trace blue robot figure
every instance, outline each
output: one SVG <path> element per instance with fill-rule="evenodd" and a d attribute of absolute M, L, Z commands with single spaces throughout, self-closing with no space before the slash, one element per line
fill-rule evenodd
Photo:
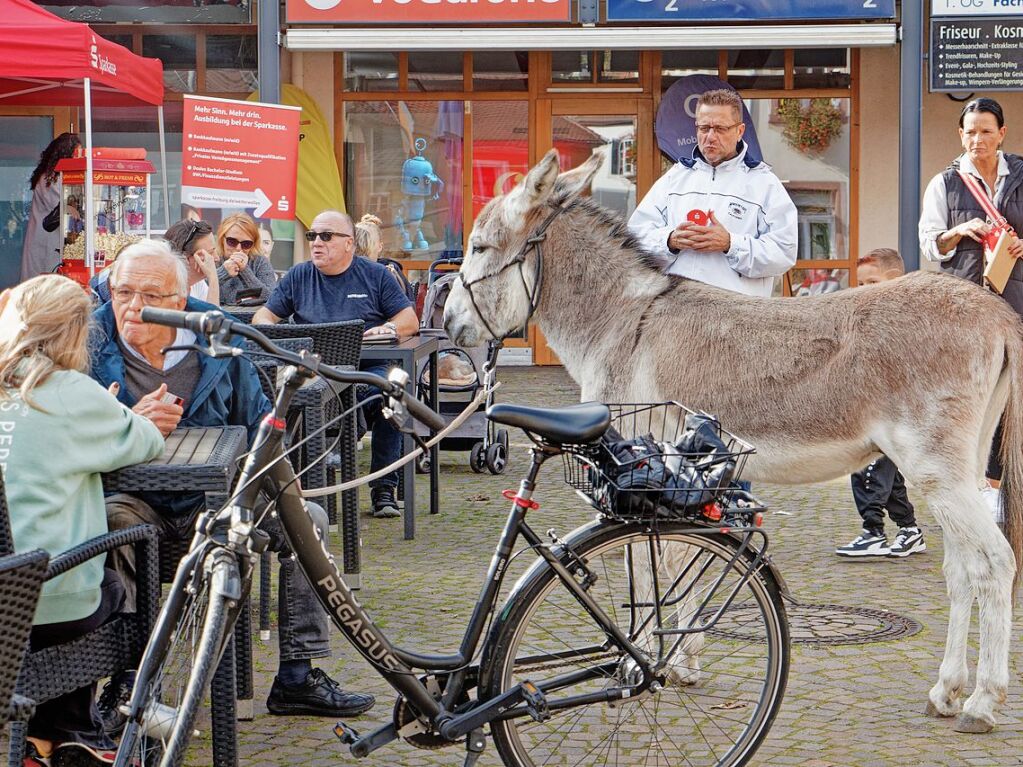
<path fill-rule="evenodd" d="M 403 241 L 403 248 L 407 250 L 428 250 L 430 245 L 421 232 L 421 223 L 424 215 L 427 198 L 438 200 L 445 183 L 433 173 L 432 163 L 422 155 L 428 141 L 419 137 L 414 144 L 417 154 L 404 162 L 402 169 L 401 189 L 403 196 L 395 217 L 395 224 L 400 231 Z M 412 232 L 416 236 L 413 244 Z"/>

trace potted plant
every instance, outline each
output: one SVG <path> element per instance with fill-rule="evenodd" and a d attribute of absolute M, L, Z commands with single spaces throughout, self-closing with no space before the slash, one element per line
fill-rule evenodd
<path fill-rule="evenodd" d="M 828 98 L 812 98 L 805 107 L 800 99 L 780 99 L 777 114 L 783 124 L 783 136 L 790 145 L 803 152 L 818 153 L 823 152 L 842 131 L 843 116 L 839 108 Z"/>

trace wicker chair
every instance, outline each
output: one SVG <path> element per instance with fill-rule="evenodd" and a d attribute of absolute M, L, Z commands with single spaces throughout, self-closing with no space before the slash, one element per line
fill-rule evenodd
<path fill-rule="evenodd" d="M 46 579 L 65 573 L 74 567 L 121 546 L 132 545 L 136 548 L 137 589 L 136 613 L 131 615 L 119 614 L 92 632 L 66 643 L 27 653 L 17 682 L 16 693 L 40 704 L 110 676 L 117 672 L 136 668 L 155 622 L 160 594 L 159 590 L 157 549 L 158 533 L 153 526 L 140 525 L 96 537 L 54 558 L 46 570 Z M 25 748 L 25 724 L 12 722 L 10 729 L 9 762 L 10 767 L 21 767 Z M 0 476 L 0 548 L 0 554 L 10 553 L 13 547 L 7 503 Z"/>
<path fill-rule="evenodd" d="M 20 554 L 10 554 L 0 557 L 0 726 L 10 721 L 25 722 L 34 714 L 35 702 L 14 692 L 17 679 L 26 653 L 28 638 L 49 558 L 45 551 L 38 549 Z"/>
<path fill-rule="evenodd" d="M 312 339 L 314 352 L 326 363 L 335 366 L 345 366 L 358 367 L 361 353 L 364 324 L 360 319 L 333 323 L 260 325 L 255 327 L 270 338 L 279 339 L 308 337 Z M 355 418 L 347 418 L 342 425 L 342 448 L 340 456 L 341 475 L 345 480 L 354 479 L 356 472 L 355 459 L 356 423 Z M 357 512 L 357 490 L 349 490 L 342 495 L 342 506 L 354 516 Z M 341 403 L 345 410 L 354 407 L 356 399 L 355 387 L 347 387 L 341 394 Z M 324 501 L 331 525 L 337 523 L 337 509 L 335 496 L 328 496 Z M 357 531 L 343 529 L 342 533 L 346 541 L 352 541 L 353 547 Z"/>

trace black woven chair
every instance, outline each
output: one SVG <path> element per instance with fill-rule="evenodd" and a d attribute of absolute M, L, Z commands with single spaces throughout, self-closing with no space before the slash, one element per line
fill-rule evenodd
<path fill-rule="evenodd" d="M 128 545 L 135 546 L 137 578 L 137 596 L 136 613 L 131 615 L 119 614 L 92 632 L 66 643 L 27 653 L 16 686 L 16 693 L 38 703 L 45 702 L 122 671 L 136 668 L 155 622 L 160 594 L 159 590 L 157 549 L 158 531 L 152 526 L 140 525 L 96 537 L 52 559 L 46 571 L 47 580 L 119 547 Z M 26 731 L 24 723 L 12 722 L 10 728 L 9 767 L 20 767 L 24 756 Z M 0 475 L 0 546 L 5 547 L 0 554 L 10 553 L 13 547 L 6 497 Z"/>
<path fill-rule="evenodd" d="M 230 314 L 239 320 L 247 324 L 251 324 L 252 319 L 256 312 L 262 307 L 258 305 L 254 306 L 228 305 L 224 305 L 220 307 L 225 313 Z"/>
<path fill-rule="evenodd" d="M 48 554 L 39 548 L 22 554 L 8 554 L 0 558 L 0 726 L 10 721 L 25 722 L 34 714 L 35 702 L 15 693 L 15 686 L 27 648 L 28 638 L 49 559 Z"/>
<path fill-rule="evenodd" d="M 258 325 L 258 329 L 270 338 L 277 339 L 308 337 L 312 339 L 314 352 L 329 365 L 358 367 L 360 358 L 365 323 L 361 319 L 331 323 Z M 342 425 L 340 462 L 341 474 L 346 481 L 355 478 L 356 472 L 355 458 L 356 426 L 355 418 L 346 418 Z M 358 504 L 357 491 L 353 489 L 342 494 L 342 507 L 355 516 Z M 341 394 L 341 405 L 346 410 L 354 407 L 356 399 L 355 387 L 347 387 Z M 332 495 L 325 498 L 325 506 L 331 524 L 337 524 L 337 512 L 336 497 Z M 345 542 L 345 550 L 356 545 L 357 530 L 347 530 L 342 524 L 342 532 Z M 330 481 L 330 466 L 326 465 L 327 474 L 325 481 Z M 337 414 L 328 412 L 325 417 L 330 418 Z"/>

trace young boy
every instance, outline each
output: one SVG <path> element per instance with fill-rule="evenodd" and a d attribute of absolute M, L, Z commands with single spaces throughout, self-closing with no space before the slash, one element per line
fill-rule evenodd
<path fill-rule="evenodd" d="M 854 501 L 863 520 L 863 532 L 850 543 L 835 550 L 836 555 L 848 557 L 906 557 L 926 550 L 926 545 L 915 518 L 914 509 L 908 498 L 903 477 L 893 462 L 884 455 L 860 471 L 850 475 Z M 896 278 L 904 274 L 904 264 L 898 252 L 889 248 L 880 248 L 869 252 L 858 259 L 857 268 L 858 281 L 862 285 L 874 284 Z M 893 544 L 889 545 L 884 530 L 884 513 L 885 509 L 899 528 Z"/>

